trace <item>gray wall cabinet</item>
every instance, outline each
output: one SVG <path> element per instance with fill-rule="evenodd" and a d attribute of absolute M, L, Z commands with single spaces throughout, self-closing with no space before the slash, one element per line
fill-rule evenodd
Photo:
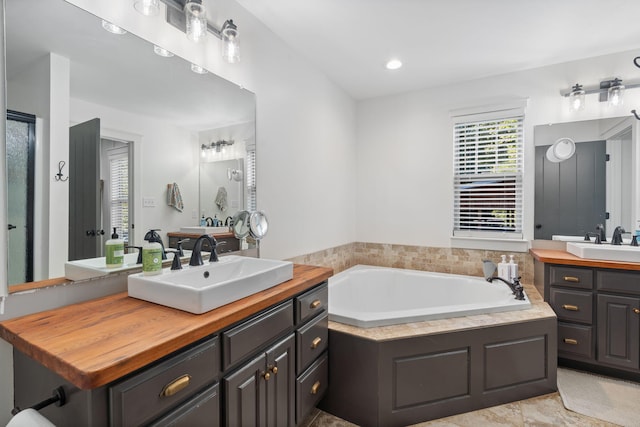
<path fill-rule="evenodd" d="M 51 395 L 53 389 L 62 385 L 69 401 L 61 407 L 52 405 L 40 411 L 57 425 L 90 427 L 173 426 L 264 426 L 282 427 L 299 425 L 327 391 L 328 375 L 327 314 L 328 294 L 327 283 L 323 282 L 315 287 L 218 332 L 111 384 L 91 390 L 79 389 L 18 350 L 14 350 L 15 406 L 26 408 Z"/>

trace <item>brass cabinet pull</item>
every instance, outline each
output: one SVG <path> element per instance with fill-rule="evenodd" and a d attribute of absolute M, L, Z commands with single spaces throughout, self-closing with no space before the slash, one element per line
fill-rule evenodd
<path fill-rule="evenodd" d="M 268 372 L 267 372 L 263 374 L 263 376 L 265 380 L 265 381 L 269 381 L 271 377 L 271 374 Z"/>
<path fill-rule="evenodd" d="M 268 368 L 275 376 L 278 372 L 278 367 L 276 366 L 269 366 Z"/>
<path fill-rule="evenodd" d="M 321 301 L 319 300 L 315 300 L 310 304 L 310 308 L 313 309 L 315 309 L 321 306 Z"/>
<path fill-rule="evenodd" d="M 312 342 L 311 345 L 311 349 L 316 349 L 320 344 L 322 340 L 320 337 L 316 337 Z"/>
<path fill-rule="evenodd" d="M 565 276 L 563 277 L 564 281 L 575 283 L 579 283 L 580 281 L 581 280 L 577 277 L 571 276 Z"/>
<path fill-rule="evenodd" d="M 575 305 L 564 304 L 563 303 L 562 308 L 569 311 L 579 311 L 579 307 Z"/>
<path fill-rule="evenodd" d="M 166 385 L 164 387 L 160 393 L 160 397 L 169 397 L 174 395 L 188 386 L 190 382 L 190 375 L 185 374 L 172 381 Z"/>
<path fill-rule="evenodd" d="M 569 338 L 565 338 L 564 340 L 563 338 L 563 342 L 567 344 L 576 345 L 578 344 L 578 341 L 574 339 Z"/>
<path fill-rule="evenodd" d="M 638 308 L 633 308 L 633 312 L 636 314 L 640 314 L 640 309 Z"/>
<path fill-rule="evenodd" d="M 319 389 L 321 384 L 320 381 L 316 381 L 312 386 L 310 392 L 312 394 L 317 394 L 317 393 Z"/>

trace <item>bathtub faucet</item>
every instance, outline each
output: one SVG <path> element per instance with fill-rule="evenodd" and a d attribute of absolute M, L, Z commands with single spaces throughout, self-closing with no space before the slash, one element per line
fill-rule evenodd
<path fill-rule="evenodd" d="M 491 283 L 493 280 L 497 280 L 501 281 L 507 285 L 511 290 L 517 300 L 525 300 L 523 289 L 523 287 L 520 282 L 520 277 L 513 279 L 513 282 L 510 282 L 500 277 L 494 276 L 495 272 L 497 268 L 496 264 L 489 260 L 483 260 L 483 269 L 486 280 Z"/>

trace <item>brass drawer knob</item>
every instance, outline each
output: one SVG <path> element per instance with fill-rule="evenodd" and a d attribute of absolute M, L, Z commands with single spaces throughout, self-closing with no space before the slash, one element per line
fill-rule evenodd
<path fill-rule="evenodd" d="M 564 276 L 563 278 L 565 282 L 579 283 L 580 281 L 581 280 L 577 277 L 571 276 Z"/>
<path fill-rule="evenodd" d="M 169 397 L 174 395 L 188 386 L 190 382 L 190 375 L 185 374 L 165 385 L 160 393 L 160 397 Z"/>
<path fill-rule="evenodd" d="M 269 369 L 274 375 L 277 375 L 278 371 L 278 367 L 276 366 L 270 366 Z"/>
<path fill-rule="evenodd" d="M 640 314 L 640 309 L 638 308 L 633 308 L 633 312 L 636 314 Z"/>
<path fill-rule="evenodd" d="M 314 300 L 310 305 L 309 307 L 312 309 L 315 309 L 321 306 L 321 301 L 319 300 Z"/>
<path fill-rule="evenodd" d="M 562 308 L 569 311 L 579 311 L 579 307 L 575 305 L 565 304 L 564 305 L 563 303 Z"/>
<path fill-rule="evenodd" d="M 311 349 L 316 349 L 320 344 L 322 340 L 320 337 L 316 337 L 312 342 L 311 345 Z"/>
<path fill-rule="evenodd" d="M 320 381 L 316 381 L 312 386 L 310 392 L 312 394 L 317 394 L 318 391 L 321 385 Z"/>
<path fill-rule="evenodd" d="M 271 377 L 271 374 L 268 372 L 267 372 L 263 374 L 263 376 L 265 380 L 265 381 L 269 381 Z"/>
<path fill-rule="evenodd" d="M 567 344 L 576 345 L 578 344 L 578 341 L 574 339 L 569 338 L 565 338 L 564 340 L 563 338 L 563 342 Z"/>

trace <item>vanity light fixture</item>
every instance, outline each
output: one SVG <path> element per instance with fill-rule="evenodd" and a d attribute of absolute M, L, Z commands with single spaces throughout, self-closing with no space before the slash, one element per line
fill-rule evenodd
<path fill-rule="evenodd" d="M 222 51 L 222 55 L 225 60 L 230 63 L 234 63 L 239 62 L 240 58 L 239 33 L 237 25 L 230 19 L 226 20 L 220 29 L 216 28 L 207 20 L 205 7 L 202 0 L 158 0 L 166 4 L 166 21 L 173 26 L 186 33 L 187 37 L 196 42 L 203 41 L 208 33 L 211 33 L 223 42 Z"/>
<path fill-rule="evenodd" d="M 102 26 L 103 28 L 111 33 L 118 35 L 122 35 L 127 33 L 127 31 L 116 25 L 108 21 L 104 20 L 102 20 Z"/>
<path fill-rule="evenodd" d="M 158 15 L 160 8 L 159 4 L 159 0 L 134 0 L 134 7 L 137 11 L 143 15 L 148 16 L 154 16 Z"/>
<path fill-rule="evenodd" d="M 153 49 L 155 54 L 156 54 L 162 57 L 173 57 L 174 55 L 172 52 L 168 51 L 168 50 L 156 45 L 154 45 Z"/>
<path fill-rule="evenodd" d="M 623 105 L 623 94 L 626 89 L 631 89 L 640 87 L 640 83 L 636 83 L 623 85 L 622 80 L 618 78 L 608 80 L 604 80 L 600 82 L 598 87 L 584 89 L 582 85 L 578 84 L 574 85 L 570 91 L 561 93 L 562 97 L 568 97 L 570 101 L 570 106 L 573 111 L 584 109 L 585 101 L 585 95 L 595 94 L 599 94 L 599 102 L 607 102 L 610 107 L 617 107 Z"/>

